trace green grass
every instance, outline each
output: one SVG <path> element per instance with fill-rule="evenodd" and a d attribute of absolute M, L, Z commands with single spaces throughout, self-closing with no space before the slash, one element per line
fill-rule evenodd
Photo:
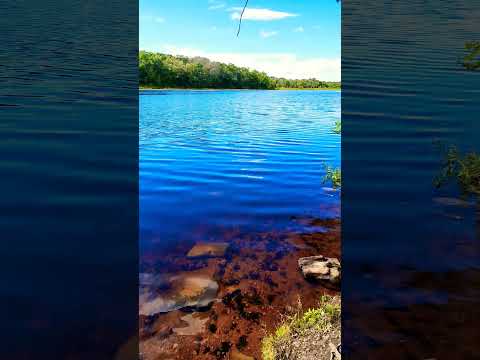
<path fill-rule="evenodd" d="M 334 297 L 325 295 L 320 299 L 319 308 L 309 309 L 302 314 L 296 314 L 287 318 L 273 333 L 265 337 L 262 341 L 262 346 L 261 351 L 263 360 L 275 360 L 277 355 L 275 350 L 278 344 L 285 341 L 290 337 L 300 335 L 306 331 L 313 328 L 319 331 L 328 331 L 335 323 L 339 321 L 341 313 L 341 309 L 340 302 Z"/>

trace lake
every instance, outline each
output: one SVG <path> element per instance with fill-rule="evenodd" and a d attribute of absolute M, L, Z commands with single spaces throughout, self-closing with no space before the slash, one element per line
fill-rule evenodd
<path fill-rule="evenodd" d="M 339 193 L 331 191 L 322 181 L 326 165 L 340 166 L 340 136 L 331 132 L 336 120 L 340 119 L 340 91 L 158 91 L 140 91 L 140 250 L 159 251 L 174 247 L 180 242 L 214 239 L 219 236 L 219 230 L 236 227 L 253 230 L 285 227 L 292 216 L 334 217 L 339 215 Z"/>
<path fill-rule="evenodd" d="M 340 118 L 340 91 L 141 91 L 140 96 L 140 278 L 139 282 L 140 352 L 145 360 L 170 357 L 204 359 L 226 355 L 234 346 L 246 353 L 260 359 L 260 343 L 266 330 L 271 332 L 288 309 L 301 303 L 306 309 L 317 306 L 322 294 L 339 295 L 339 289 L 325 287 L 306 281 L 299 269 L 298 260 L 303 257 L 321 254 L 330 257 L 340 258 L 340 192 L 323 183 L 326 165 L 334 167 L 340 166 L 340 135 L 333 132 L 334 125 Z M 195 335 L 202 342 L 193 342 L 189 336 Z"/>

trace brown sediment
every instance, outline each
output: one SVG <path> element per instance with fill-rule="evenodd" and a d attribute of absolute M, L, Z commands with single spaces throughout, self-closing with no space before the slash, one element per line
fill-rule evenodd
<path fill-rule="evenodd" d="M 317 283 L 312 283 L 304 279 L 298 267 L 298 258 L 321 254 L 328 257 L 340 258 L 340 221 L 336 219 L 323 220 L 302 218 L 291 221 L 315 232 L 276 231 L 245 234 L 236 230 L 229 232 L 221 241 L 228 242 L 229 246 L 223 258 L 189 258 L 185 256 L 191 247 L 181 245 L 178 253 L 166 254 L 159 256 L 152 254 L 142 260 L 142 269 L 148 272 L 159 272 L 167 270 L 176 274 L 193 273 L 211 278 L 218 283 L 219 287 L 216 301 L 209 307 L 186 318 L 193 309 L 182 309 L 152 316 L 140 316 L 140 348 L 141 358 L 146 360 L 169 359 L 228 359 L 234 352 L 238 358 L 239 354 L 261 360 L 260 349 L 262 338 L 279 324 L 285 315 L 297 311 L 300 306 L 304 308 L 315 307 L 323 294 L 337 295 L 339 290 L 325 287 Z"/>

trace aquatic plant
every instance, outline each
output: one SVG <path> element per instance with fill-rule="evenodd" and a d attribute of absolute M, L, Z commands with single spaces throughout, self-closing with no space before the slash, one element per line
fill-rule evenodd
<path fill-rule="evenodd" d="M 335 128 L 334 126 L 333 132 L 337 134 L 341 134 L 341 120 L 337 120 L 335 123 Z"/>
<path fill-rule="evenodd" d="M 446 184 L 454 179 L 463 197 L 474 196 L 478 197 L 480 194 L 480 157 L 476 152 L 471 152 L 464 154 L 460 153 L 456 146 L 450 146 L 447 150 L 446 148 L 441 173 L 435 178 L 434 183 L 435 187 L 439 188 Z"/>
<path fill-rule="evenodd" d="M 323 179 L 323 183 L 326 183 L 330 181 L 332 184 L 333 188 L 341 188 L 342 183 L 341 180 L 341 169 L 339 168 L 333 168 L 330 166 L 325 166 L 326 172 L 326 173 Z"/>
<path fill-rule="evenodd" d="M 467 70 L 471 71 L 475 71 L 480 69 L 480 41 L 470 41 L 465 43 L 465 49 L 468 53 L 464 56 L 463 63 L 463 67 Z"/>
<path fill-rule="evenodd" d="M 447 150 L 446 148 L 441 173 L 435 178 L 434 183 L 435 187 L 439 188 L 452 181 L 453 180 L 456 184 L 462 196 L 466 198 L 471 197 L 475 197 L 477 202 L 476 207 L 476 227 L 477 237 L 480 238 L 480 157 L 476 152 L 471 152 L 464 154 L 460 153 L 456 146 L 450 146 Z"/>

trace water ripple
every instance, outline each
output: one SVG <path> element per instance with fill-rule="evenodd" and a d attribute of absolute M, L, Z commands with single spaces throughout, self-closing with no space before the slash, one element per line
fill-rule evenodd
<path fill-rule="evenodd" d="M 174 244 L 182 239 L 192 241 L 193 229 L 203 226 L 229 226 L 246 225 L 258 230 L 267 222 L 275 218 L 279 227 L 293 215 L 308 213 L 328 216 L 332 214 L 320 211 L 320 204 L 339 204 L 339 194 L 333 196 L 322 190 L 322 178 L 325 172 L 324 164 L 340 166 L 340 136 L 332 132 L 335 121 L 340 119 L 340 92 L 324 91 L 142 91 L 140 95 L 140 158 L 141 228 L 153 238 L 162 237 L 166 243 Z M 150 246 L 149 238 L 141 238 L 142 246 Z"/>

